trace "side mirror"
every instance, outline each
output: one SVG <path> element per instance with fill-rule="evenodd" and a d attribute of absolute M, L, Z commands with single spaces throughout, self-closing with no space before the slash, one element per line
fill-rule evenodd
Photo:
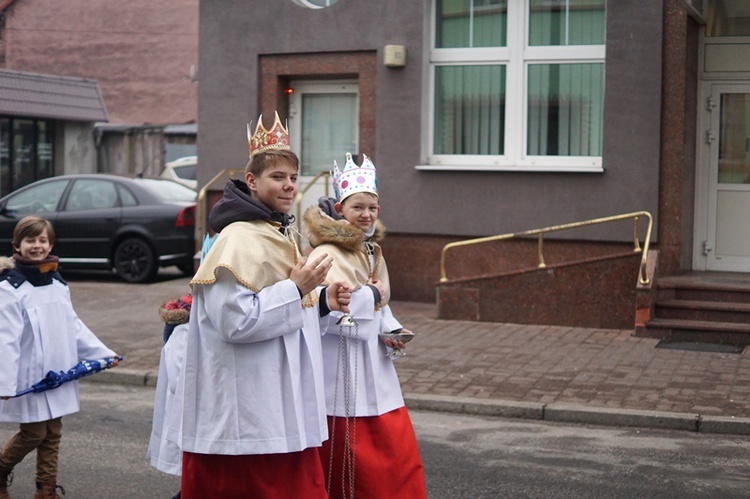
<path fill-rule="evenodd" d="M 17 210 L 8 209 L 6 205 L 7 204 L 0 204 L 0 215 L 2 216 L 15 218 L 17 214 Z"/>

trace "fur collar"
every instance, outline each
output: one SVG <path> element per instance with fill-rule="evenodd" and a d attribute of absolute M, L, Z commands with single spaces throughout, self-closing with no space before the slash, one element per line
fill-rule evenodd
<path fill-rule="evenodd" d="M 306 211 L 304 217 L 303 233 L 314 248 L 323 244 L 333 244 L 351 251 L 357 251 L 361 249 L 366 237 L 362 231 L 345 220 L 335 220 L 324 212 L 317 206 L 313 206 Z M 380 220 L 376 220 L 374 236 L 370 240 L 379 244 L 385 238 L 386 232 L 385 227 Z"/>
<path fill-rule="evenodd" d="M 15 268 L 15 262 L 13 258 L 9 257 L 0 257 L 0 272 L 7 270 L 9 270 Z"/>
<path fill-rule="evenodd" d="M 159 315 L 162 321 L 168 324 L 184 324 L 189 321 L 190 311 L 186 309 L 168 309 L 163 305 L 159 310 Z"/>
<path fill-rule="evenodd" d="M 159 310 L 159 315 L 163 322 L 174 325 L 183 324 L 188 322 L 192 305 L 192 294 L 188 294 L 176 299 L 162 304 Z"/>

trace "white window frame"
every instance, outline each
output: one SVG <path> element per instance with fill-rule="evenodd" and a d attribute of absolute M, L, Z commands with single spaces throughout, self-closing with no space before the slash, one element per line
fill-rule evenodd
<path fill-rule="evenodd" d="M 459 48 L 435 49 L 437 0 L 431 0 L 430 51 L 428 65 L 428 94 L 425 104 L 427 121 L 423 127 L 423 150 L 427 151 L 427 164 L 415 166 L 420 170 L 511 171 L 568 172 L 603 172 L 602 156 L 533 156 L 527 154 L 528 66 L 535 63 L 565 64 L 605 63 L 605 45 L 565 46 L 547 46 L 541 47 L 528 45 L 528 0 L 508 0 L 507 47 Z M 504 155 L 440 155 L 434 153 L 434 143 L 436 67 L 448 65 L 506 65 L 506 86 Z"/>

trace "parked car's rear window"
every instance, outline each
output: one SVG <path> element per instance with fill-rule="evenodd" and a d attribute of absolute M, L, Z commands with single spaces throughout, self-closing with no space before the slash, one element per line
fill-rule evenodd
<path fill-rule="evenodd" d="M 172 167 L 174 171 L 177 176 L 183 179 L 196 180 L 196 167 L 195 163 L 190 165 L 176 166 Z"/>
<path fill-rule="evenodd" d="M 165 200 L 180 201 L 195 201 L 197 194 L 197 192 L 176 182 L 167 180 L 148 179 L 145 178 L 137 180 L 161 198 Z"/>
<path fill-rule="evenodd" d="M 129 189 L 122 185 L 117 185 L 117 189 L 119 193 L 122 206 L 126 207 L 133 206 L 137 206 L 138 202 L 133 194 Z"/>

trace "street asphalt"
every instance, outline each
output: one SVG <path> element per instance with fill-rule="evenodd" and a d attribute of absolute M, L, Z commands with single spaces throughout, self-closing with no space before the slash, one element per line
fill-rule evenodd
<path fill-rule="evenodd" d="M 658 339 L 633 337 L 633 331 L 570 327 L 438 320 L 435 303 L 393 302 L 390 307 L 403 326 L 416 332 L 417 336 L 407 347 L 407 355 L 395 360 L 408 409 L 598 425 L 661 428 L 702 432 L 750 435 L 750 354 L 657 348 Z M 89 381 L 156 386 L 163 325 L 158 314 L 159 305 L 190 292 L 188 278 L 163 269 L 154 283 L 137 285 L 124 283 L 112 277 L 95 274 L 67 274 L 75 310 L 88 327 L 111 348 L 125 357 L 120 366 L 85 379 Z"/>

